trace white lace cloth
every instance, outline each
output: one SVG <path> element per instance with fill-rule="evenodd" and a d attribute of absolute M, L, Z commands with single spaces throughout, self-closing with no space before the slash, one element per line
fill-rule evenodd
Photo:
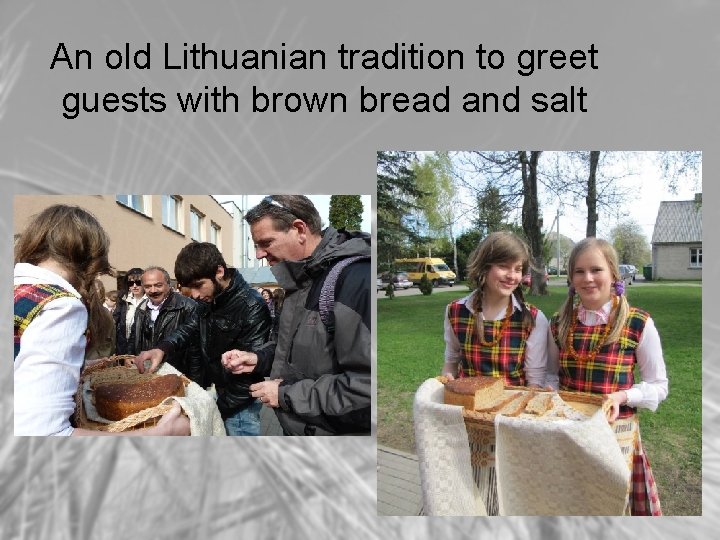
<path fill-rule="evenodd" d="M 473 479 L 470 460 L 470 450 L 461 407 L 443 404 L 444 386 L 435 379 L 428 379 L 420 387 L 416 393 L 414 404 L 414 426 L 424 504 L 424 514 L 430 516 L 483 516 L 488 514 Z"/>
<path fill-rule="evenodd" d="M 496 438 L 495 461 L 500 515 L 623 515 L 631 475 L 613 432 L 600 411 L 586 420 L 564 420 L 540 421 L 536 418 L 496 416 Z M 415 393 L 414 416 L 417 453 L 426 515 L 488 515 L 473 479 L 468 438 L 461 407 L 443 404 L 443 385 L 435 379 L 427 379 Z"/>
<path fill-rule="evenodd" d="M 623 515 L 629 487 L 630 473 L 615 436 L 600 409 L 591 417 L 582 421 L 570 420 L 540 421 L 531 418 L 495 416 L 496 440 L 496 467 L 500 515 Z"/>

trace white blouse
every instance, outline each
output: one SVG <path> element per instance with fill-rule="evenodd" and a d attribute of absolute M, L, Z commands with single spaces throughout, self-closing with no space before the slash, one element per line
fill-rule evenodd
<path fill-rule="evenodd" d="M 527 385 L 534 384 L 541 386 L 547 385 L 546 364 L 546 338 L 549 328 L 549 323 L 542 311 L 538 310 L 534 327 L 528 336 L 525 346 L 525 352 L 524 369 Z M 445 354 L 445 360 L 442 373 L 457 376 L 459 362 L 463 356 L 462 347 L 450 323 L 446 309 L 444 322 Z M 472 314 L 477 317 L 472 305 L 472 299 L 477 292 L 474 291 L 457 302 L 465 305 Z M 504 319 L 506 309 L 502 308 L 491 320 L 495 321 Z M 522 311 L 520 302 L 512 295 L 513 311 Z M 479 319 L 486 320 L 482 312 Z M 558 377 L 555 373 L 555 382 Z"/>
<path fill-rule="evenodd" d="M 63 278 L 51 271 L 26 263 L 17 263 L 14 272 L 14 285 L 33 284 L 51 284 L 60 286 L 74 294 L 76 298 L 65 297 L 56 299 L 46 304 L 23 333 L 19 352 L 14 362 L 14 435 L 70 435 L 73 430 L 69 420 L 75 408 L 74 397 L 77 390 L 86 347 L 87 310 L 81 301 L 79 293 Z"/>
<path fill-rule="evenodd" d="M 648 317 L 637 348 L 635 352 L 637 362 L 642 380 L 626 390 L 628 399 L 627 404 L 632 407 L 639 408 L 645 408 L 655 411 L 660 403 L 668 396 L 668 382 L 660 338 L 652 318 Z M 612 305 L 610 300 L 598 310 L 589 310 L 582 307 L 578 310 L 578 320 L 587 326 L 594 326 L 607 323 Z M 548 328 L 548 375 L 559 371 L 559 350 Z M 557 374 L 554 381 L 557 386 Z"/>

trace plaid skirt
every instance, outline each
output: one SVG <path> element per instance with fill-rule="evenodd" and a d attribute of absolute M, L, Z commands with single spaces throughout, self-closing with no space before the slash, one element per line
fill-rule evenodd
<path fill-rule="evenodd" d="M 631 474 L 631 481 L 628 490 L 628 498 L 625 515 L 650 516 L 661 516 L 662 513 L 658 491 L 652 470 L 641 440 L 638 416 L 634 414 L 626 418 L 616 420 L 612 425 L 613 430 L 622 452 L 626 458 Z"/>

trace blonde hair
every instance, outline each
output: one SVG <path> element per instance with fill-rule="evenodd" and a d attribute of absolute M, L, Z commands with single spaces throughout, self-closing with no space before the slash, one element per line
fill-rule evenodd
<path fill-rule="evenodd" d="M 26 263 L 37 265 L 49 259 L 54 260 L 70 273 L 70 282 L 80 295 L 88 311 L 88 326 L 90 341 L 94 342 L 102 333 L 99 313 L 105 298 L 95 286 L 95 281 L 98 275 L 115 275 L 108 258 L 110 240 L 108 235 L 94 216 L 80 207 L 58 204 L 47 208 L 35 216 L 16 242 L 14 251 L 15 263 Z M 93 343 L 89 343 L 88 348 L 92 347 Z"/>
<path fill-rule="evenodd" d="M 568 265 L 568 274 L 571 284 L 573 277 L 577 258 L 588 249 L 598 249 L 604 257 L 609 267 L 613 284 L 621 279 L 618 264 L 618 256 L 613 246 L 607 241 L 593 237 L 588 237 L 576 244 L 570 254 Z M 610 313 L 611 319 L 615 314 L 611 329 L 603 345 L 609 344 L 618 340 L 628 317 L 630 308 L 625 295 L 619 295 L 616 313 Z M 561 348 L 564 348 L 568 338 L 568 334 L 572 325 L 575 306 L 574 295 L 567 297 L 558 314 L 558 338 Z"/>
<path fill-rule="evenodd" d="M 477 291 L 472 302 L 472 306 L 476 313 L 482 312 L 483 290 L 487 274 L 493 264 L 499 264 L 521 260 L 523 276 L 528 270 L 529 266 L 530 251 L 526 243 L 514 233 L 507 231 L 498 231 L 490 234 L 482 241 L 469 257 L 467 268 L 470 286 Z M 535 322 L 525 303 L 521 285 L 512 292 L 520 302 L 523 312 L 523 323 L 533 329 Z"/>

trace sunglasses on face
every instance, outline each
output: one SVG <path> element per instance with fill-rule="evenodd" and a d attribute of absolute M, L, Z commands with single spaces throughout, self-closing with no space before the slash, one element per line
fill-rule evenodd
<path fill-rule="evenodd" d="M 131 286 L 142 286 L 142 284 L 141 280 L 133 280 L 129 279 L 128 281 L 128 285 Z"/>

